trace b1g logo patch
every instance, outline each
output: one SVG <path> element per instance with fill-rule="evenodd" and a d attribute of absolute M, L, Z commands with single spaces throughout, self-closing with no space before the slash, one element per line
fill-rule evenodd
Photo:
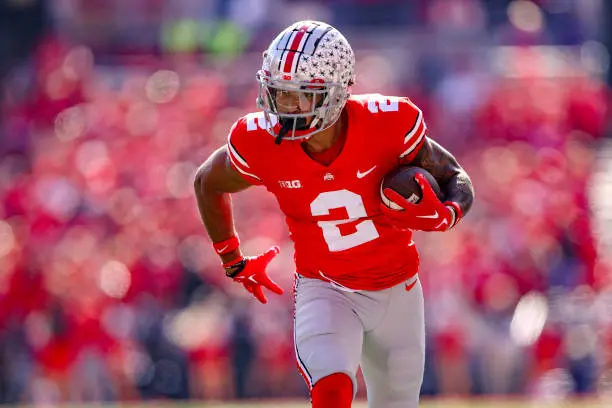
<path fill-rule="evenodd" d="M 293 189 L 302 188 L 302 186 L 300 180 L 278 180 L 280 187 L 284 188 Z"/>

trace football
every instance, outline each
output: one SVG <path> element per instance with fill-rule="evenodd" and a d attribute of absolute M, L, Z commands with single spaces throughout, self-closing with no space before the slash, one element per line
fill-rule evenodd
<path fill-rule="evenodd" d="M 384 177 L 381 186 L 380 192 L 383 203 L 390 208 L 397 210 L 402 210 L 400 206 L 389 199 L 383 193 L 384 189 L 389 188 L 395 191 L 407 199 L 410 203 L 418 203 L 422 197 L 422 192 L 420 187 L 414 178 L 416 174 L 420 173 L 424 175 L 427 180 L 438 197 L 442 200 L 443 196 L 439 185 L 435 178 L 426 170 L 422 168 L 413 166 L 402 166 L 393 170 Z"/>

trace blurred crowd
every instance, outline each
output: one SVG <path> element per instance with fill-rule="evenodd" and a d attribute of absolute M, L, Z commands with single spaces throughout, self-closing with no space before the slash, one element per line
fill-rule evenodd
<path fill-rule="evenodd" d="M 151 399 L 218 399 L 307 396 L 307 391 L 296 369 L 292 340 L 292 246 L 277 204 L 261 187 L 233 196 L 237 226 L 246 253 L 264 250 L 272 243 L 281 245 L 281 255 L 271 264 L 270 273 L 289 293 L 262 306 L 225 277 L 198 216 L 192 186 L 195 168 L 224 141 L 235 118 L 254 109 L 256 92 L 254 73 L 260 63 L 260 44 L 253 33 L 269 31 L 252 22 L 251 40 L 231 42 L 239 51 L 221 58 L 183 47 L 172 52 L 121 53 L 111 44 L 83 44 L 52 33 L 45 35 L 25 62 L 11 69 L 4 82 L 0 118 L 0 403 Z M 334 12 L 347 2 L 339 0 L 314 10 L 347 28 L 357 54 L 357 83 L 353 92 L 377 92 L 410 96 L 423 110 L 433 137 L 454 152 L 474 180 L 478 200 L 468 217 L 453 232 L 415 235 L 422 257 L 421 278 L 426 292 L 428 348 L 423 394 L 434 395 L 509 394 L 548 398 L 590 393 L 612 393 L 612 258 L 598 249 L 588 193 L 604 133 L 609 91 L 596 58 L 603 51 L 577 21 L 570 37 L 559 21 L 540 11 L 547 1 L 484 2 L 464 1 L 411 2 L 410 11 L 421 10 L 419 27 L 431 30 L 415 64 L 396 64 L 415 55 L 401 53 L 425 34 L 376 31 L 360 37 L 361 8 L 372 10 L 391 2 L 363 1 L 348 14 Z M 494 20 L 496 43 L 474 51 L 463 44 L 451 51 L 427 52 L 427 45 L 453 37 L 473 40 L 475 23 L 461 14 L 467 12 L 481 22 L 482 30 Z M 238 13 L 240 1 L 217 2 Z M 394 38 L 391 49 L 380 45 L 384 38 Z M 66 12 L 69 2 L 59 1 L 56 10 Z M 502 18 L 491 3 L 503 4 Z M 545 42 L 549 47 L 529 47 Z"/>

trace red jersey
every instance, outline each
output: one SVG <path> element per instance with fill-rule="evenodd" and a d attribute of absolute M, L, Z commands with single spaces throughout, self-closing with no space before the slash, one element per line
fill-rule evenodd
<path fill-rule="evenodd" d="M 300 142 L 284 141 L 278 146 L 264 127 L 266 123 L 263 113 L 252 113 L 240 118 L 233 126 L 228 137 L 228 150 L 231 164 L 250 183 L 264 186 L 275 195 L 286 220 L 294 246 L 297 273 L 309 277 L 327 280 L 355 290 L 379 290 L 393 286 L 416 274 L 419 262 L 411 231 L 398 231 L 388 223 L 379 210 L 381 182 L 385 175 L 400 164 L 410 162 L 423 144 L 427 131 L 422 111 L 407 98 L 369 94 L 351 96 L 344 109 L 348 117 L 347 138 L 340 154 L 327 166 L 312 159 L 303 149 Z"/>

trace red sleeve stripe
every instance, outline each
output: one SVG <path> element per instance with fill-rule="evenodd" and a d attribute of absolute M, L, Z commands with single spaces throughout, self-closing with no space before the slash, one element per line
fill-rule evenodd
<path fill-rule="evenodd" d="M 232 144 L 231 141 L 228 141 L 228 145 L 230 154 L 230 156 L 233 160 L 237 161 L 243 166 L 247 168 L 249 168 L 250 167 L 246 161 L 237 151 Z"/>
<path fill-rule="evenodd" d="M 249 166 L 246 161 L 236 150 L 229 139 L 227 143 L 230 161 L 234 168 L 241 173 L 245 175 L 260 181 L 262 180 L 259 177 L 243 169 L 244 167 L 249 168 Z"/>
<path fill-rule="evenodd" d="M 426 126 L 422 126 L 421 129 L 422 129 L 420 134 L 416 140 L 398 157 L 403 158 L 413 152 L 419 145 L 424 139 L 427 132 L 426 131 Z"/>
<path fill-rule="evenodd" d="M 245 175 L 260 181 L 262 180 L 257 176 L 242 169 L 241 168 L 235 160 L 232 154 L 229 155 L 230 161 L 231 163 L 236 170 Z"/>
<path fill-rule="evenodd" d="M 412 105 L 417 111 L 418 112 L 416 120 L 412 128 L 406 135 L 404 141 L 404 143 L 408 143 L 414 135 L 418 132 L 425 126 L 424 124 L 422 111 L 417 107 L 414 105 Z"/>

